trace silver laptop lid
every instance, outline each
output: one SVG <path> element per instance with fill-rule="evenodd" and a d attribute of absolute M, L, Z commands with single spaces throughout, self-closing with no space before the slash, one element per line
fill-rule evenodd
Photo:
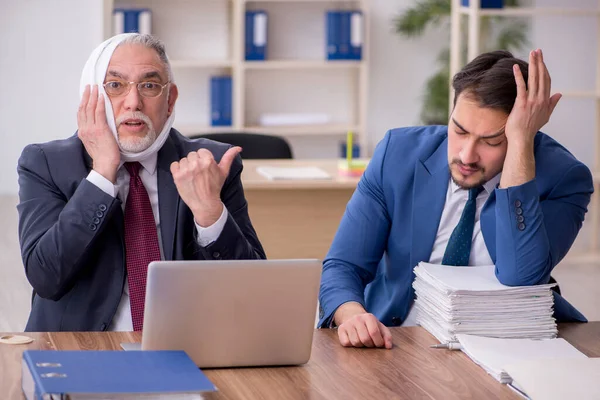
<path fill-rule="evenodd" d="M 219 367 L 304 364 L 309 360 L 314 329 L 322 261 L 314 259 L 304 260 L 246 260 L 224 261 L 164 261 L 154 262 L 149 265 L 146 297 L 142 349 L 181 349 L 186 351 L 200 368 Z"/>

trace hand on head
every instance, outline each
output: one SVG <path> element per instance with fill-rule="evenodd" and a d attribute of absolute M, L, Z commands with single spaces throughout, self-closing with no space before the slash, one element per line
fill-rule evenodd
<path fill-rule="evenodd" d="M 531 141 L 537 132 L 548 122 L 550 117 L 562 95 L 559 92 L 551 96 L 551 79 L 547 68 L 544 62 L 542 51 L 538 49 L 530 52 L 529 56 L 528 79 L 527 85 L 525 82 L 520 68 L 515 63 L 513 70 L 517 87 L 517 95 L 515 103 L 506 123 L 506 136 L 509 143 L 512 141 L 526 140 Z"/>
<path fill-rule="evenodd" d="M 213 155 L 208 149 L 200 149 L 194 152 L 190 152 L 187 157 L 182 158 L 179 162 L 173 162 L 170 167 L 179 195 L 192 211 L 196 221 L 200 226 L 207 227 L 217 221 L 223 211 L 223 207 L 220 196 L 221 190 L 229 172 L 234 159 L 241 151 L 241 147 L 231 147 L 222 157 L 218 164 Z"/>

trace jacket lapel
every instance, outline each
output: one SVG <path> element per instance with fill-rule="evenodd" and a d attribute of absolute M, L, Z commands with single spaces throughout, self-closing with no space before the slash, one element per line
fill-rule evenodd
<path fill-rule="evenodd" d="M 172 162 L 179 161 L 180 156 L 174 144 L 171 136 L 169 136 L 159 152 L 157 160 L 157 178 L 159 205 L 160 225 L 161 235 L 163 244 L 164 256 L 166 260 L 172 260 L 179 203 L 179 195 L 170 171 L 170 166 Z"/>
<path fill-rule="evenodd" d="M 428 260 L 431 254 L 445 202 L 449 179 L 449 173 L 447 157 L 447 138 L 439 146 L 433 154 L 426 161 L 418 160 L 416 164 L 414 179 L 412 216 L 411 259 L 411 266 L 416 266 L 418 262 Z"/>

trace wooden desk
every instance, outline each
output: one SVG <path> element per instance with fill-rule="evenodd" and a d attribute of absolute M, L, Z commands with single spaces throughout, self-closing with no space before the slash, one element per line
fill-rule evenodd
<path fill-rule="evenodd" d="M 461 352 L 436 349 L 430 349 L 429 345 L 437 343 L 434 337 L 419 327 L 392 328 L 394 346 L 393 350 L 342 348 L 337 341 L 337 332 L 332 330 L 316 330 L 311 358 L 307 365 L 296 367 L 220 369 L 204 370 L 209 379 L 221 390 L 217 393 L 205 395 L 206 399 L 400 399 L 426 398 L 431 399 L 519 399 L 510 389 L 496 381 Z M 24 399 L 21 390 L 21 358 L 24 349 L 49 349 L 76 350 L 119 349 L 120 342 L 139 342 L 142 336 L 138 333 L 103 332 L 99 333 L 34 333 L 29 335 L 37 339 L 29 345 L 0 345 L 0 391 L 3 399 Z M 559 326 L 560 335 L 588 356 L 600 358 L 600 321 L 586 324 L 563 324 Z"/>
<path fill-rule="evenodd" d="M 245 193 L 248 203 L 250 217 L 269 259 L 307 258 L 324 258 L 330 246 L 348 202 L 360 178 L 344 177 L 337 174 L 338 159 L 330 160 L 245 160 L 242 178 Z M 270 181 L 255 171 L 260 166 L 295 167 L 317 166 L 327 172 L 334 178 L 330 180 Z"/>

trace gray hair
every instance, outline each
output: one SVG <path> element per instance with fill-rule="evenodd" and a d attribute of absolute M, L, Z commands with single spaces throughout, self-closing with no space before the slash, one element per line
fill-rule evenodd
<path fill-rule="evenodd" d="M 164 43 L 159 39 L 149 34 L 132 34 L 123 40 L 118 46 L 125 45 L 141 45 L 153 50 L 157 53 L 160 59 L 163 63 L 168 76 L 169 82 L 174 82 L 174 78 L 171 67 L 170 63 L 166 54 L 165 47 Z"/>

